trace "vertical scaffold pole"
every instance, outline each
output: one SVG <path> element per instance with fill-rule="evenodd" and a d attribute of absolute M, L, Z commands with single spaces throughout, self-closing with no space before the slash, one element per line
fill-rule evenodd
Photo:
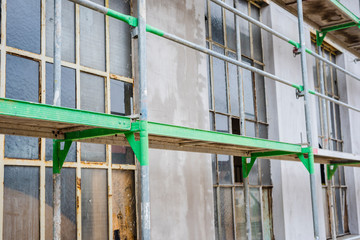
<path fill-rule="evenodd" d="M 247 240 L 251 240 L 252 238 L 251 230 L 250 207 L 249 186 L 248 177 L 244 178 L 243 177 L 244 193 L 245 214 L 246 228 L 246 232 Z M 245 116 L 244 105 L 243 90 L 242 71 L 241 67 L 237 66 L 237 72 L 239 89 L 239 93 L 240 115 L 240 131 L 241 135 L 245 135 Z M 237 59 L 238 61 L 242 61 L 241 51 L 240 26 L 240 17 L 236 15 L 236 20 L 235 24 L 236 28 L 236 43 Z M 237 9 L 239 3 L 235 0 L 235 6 Z"/>
<path fill-rule="evenodd" d="M 336 239 L 335 218 L 333 217 L 335 216 L 333 200 L 332 187 L 332 180 L 328 178 L 327 183 L 327 193 L 329 197 L 330 204 L 330 212 L 329 210 L 331 225 L 331 235 L 333 240 L 337 240 Z M 321 112 L 323 123 L 323 134 L 324 138 L 323 147 L 325 149 L 330 149 L 329 146 L 330 146 L 328 132 L 327 116 L 326 107 L 326 101 L 325 99 L 321 99 L 322 110 Z M 319 72 L 320 88 L 320 92 L 321 94 L 325 94 L 324 74 L 323 75 L 324 68 L 323 70 L 324 65 L 322 61 L 319 61 Z M 317 46 L 318 50 L 318 54 L 321 55 L 322 49 L 321 51 L 321 46 Z"/>
<path fill-rule="evenodd" d="M 305 115 L 307 136 L 307 140 L 309 144 L 311 150 L 308 155 L 310 179 L 310 184 L 312 204 L 313 225 L 314 231 L 314 238 L 317 240 L 319 239 L 318 212 L 317 209 L 316 181 L 314 171 L 314 157 L 312 147 L 313 147 L 312 134 L 312 130 L 311 123 L 312 125 L 311 117 L 309 101 L 308 84 L 308 80 L 306 58 L 306 51 L 304 30 L 303 23 L 303 17 L 302 0 L 297 0 L 298 20 L 299 36 L 299 40 L 301 48 L 301 62 L 302 78 L 304 90 L 304 99 Z"/>
<path fill-rule="evenodd" d="M 146 49 L 146 0 L 138 0 L 138 45 L 139 77 L 139 92 L 140 122 L 140 155 L 141 155 L 139 160 L 140 164 L 140 168 L 141 200 L 141 240 L 150 240 L 150 202 L 149 179 L 149 168 L 148 151 L 149 145 L 148 141 L 147 118 L 148 113 L 147 106 L 147 92 Z"/>
<path fill-rule="evenodd" d="M 53 82 L 54 80 L 53 89 L 53 105 L 57 106 L 61 106 L 61 43 L 62 45 L 61 36 L 61 17 L 62 11 L 61 0 L 55 0 L 54 5 L 54 67 L 54 71 Z M 59 173 L 53 172 L 53 240 L 61 240 L 61 174 Z M 56 151 L 55 147 L 52 151 Z"/>

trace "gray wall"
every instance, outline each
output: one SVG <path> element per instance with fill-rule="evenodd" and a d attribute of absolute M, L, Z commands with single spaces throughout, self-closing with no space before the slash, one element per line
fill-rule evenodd
<path fill-rule="evenodd" d="M 152 239 L 214 239 L 213 206 L 211 165 L 210 155 L 158 150 L 150 150 L 150 175 Z M 209 129 L 209 114 L 206 57 L 191 50 L 153 35 L 148 34 L 148 72 L 149 120 L 164 123 L 173 124 L 204 129 Z M 147 4 L 148 23 L 154 26 L 188 40 L 205 46 L 204 0 L 196 0 L 171 1 L 165 0 L 149 0 Z"/>

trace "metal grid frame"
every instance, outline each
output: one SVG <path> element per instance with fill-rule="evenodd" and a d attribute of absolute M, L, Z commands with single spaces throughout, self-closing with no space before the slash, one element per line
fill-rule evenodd
<path fill-rule="evenodd" d="M 81 169 L 102 169 L 107 170 L 107 198 L 108 220 L 108 231 L 109 239 L 113 239 L 112 209 L 112 197 L 113 193 L 112 178 L 112 170 L 121 170 L 134 172 L 135 194 L 135 202 L 137 198 L 137 177 L 137 160 L 134 165 L 116 164 L 112 164 L 111 151 L 111 145 L 106 145 L 106 157 L 105 162 L 85 162 L 81 161 L 81 143 L 76 143 L 77 150 L 76 155 L 76 162 L 65 162 L 63 167 L 68 168 L 76 169 L 76 219 L 77 239 L 81 239 L 82 230 L 81 195 Z M 5 97 L 6 81 L 6 55 L 9 54 L 30 59 L 39 63 L 39 103 L 45 103 L 46 97 L 46 63 L 53 63 L 53 57 L 46 56 L 46 0 L 41 0 L 41 27 L 40 25 L 41 39 L 40 46 L 41 52 L 38 54 L 15 48 L 6 45 L 6 12 L 7 0 L 1 0 L 1 42 L 0 46 L 1 56 L 0 89 L 0 97 Z M 109 17 L 105 15 L 105 45 L 106 67 L 104 71 L 80 65 L 80 6 L 74 3 L 75 15 L 75 63 L 63 61 L 61 66 L 70 68 L 75 70 L 76 88 L 76 109 L 80 109 L 80 72 L 92 74 L 103 78 L 105 85 L 105 113 L 110 113 L 110 79 L 113 79 L 133 84 L 135 79 L 111 73 L 110 66 Z M 5 140 L 5 136 L 0 134 L 0 183 L 0 217 L 0 236 L 3 236 L 4 206 L 4 170 L 5 166 L 30 166 L 39 168 L 40 184 L 39 199 L 40 239 L 45 240 L 45 171 L 47 167 L 52 168 L 52 161 L 45 161 L 45 138 L 39 139 L 39 159 L 27 159 L 5 158 L 4 152 Z M 136 203 L 135 206 L 136 224 L 138 224 L 138 217 Z M 104 0 L 105 6 L 109 7 L 109 0 Z M 130 11 L 132 11 L 132 0 L 130 0 Z M 136 231 L 137 236 L 139 230 L 137 226 Z"/>

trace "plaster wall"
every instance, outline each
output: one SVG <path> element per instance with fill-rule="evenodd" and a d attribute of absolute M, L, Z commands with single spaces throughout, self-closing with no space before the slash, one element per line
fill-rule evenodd
<path fill-rule="evenodd" d="M 211 165 L 210 155 L 159 150 L 151 150 L 149 154 L 150 168 L 151 220 L 152 228 L 151 233 L 152 239 L 214 239 L 213 204 Z M 209 115 L 206 56 L 172 42 L 153 35 L 147 34 L 148 98 L 149 120 L 164 123 L 204 129 L 209 129 Z M 147 18 L 148 24 L 198 44 L 205 46 L 204 0 L 196 0 L 170 1 L 164 0 L 147 0 Z"/>

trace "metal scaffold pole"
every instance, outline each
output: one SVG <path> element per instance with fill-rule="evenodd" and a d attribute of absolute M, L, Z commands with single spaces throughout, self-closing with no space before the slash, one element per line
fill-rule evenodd
<path fill-rule="evenodd" d="M 149 171 L 148 148 L 149 150 L 147 123 L 148 118 L 147 101 L 147 92 L 146 49 L 146 0 L 140 0 L 136 3 L 138 3 L 138 54 L 139 67 L 138 65 L 139 73 L 139 92 L 140 122 L 140 160 L 139 158 L 140 166 L 141 202 L 141 240 L 150 240 L 150 202 L 149 179 Z"/>
<path fill-rule="evenodd" d="M 61 43 L 62 45 L 61 36 L 61 17 L 62 11 L 61 0 L 55 0 L 54 5 L 54 74 L 53 78 L 54 82 L 53 87 L 53 105 L 57 106 L 61 106 Z M 60 172 L 55 172 L 53 167 L 53 240 L 61 240 L 61 176 Z M 57 152 L 54 143 L 54 153 Z M 54 164 L 55 159 L 53 159 Z"/>
<path fill-rule="evenodd" d="M 244 178 L 243 177 L 244 191 L 244 197 L 245 211 L 246 231 L 246 235 L 248 240 L 251 240 L 252 236 L 251 231 L 250 206 L 249 187 L 248 177 Z M 243 93 L 242 68 L 238 66 L 237 69 L 238 83 L 239 89 L 239 93 L 240 115 L 240 131 L 241 135 L 245 135 L 245 111 Z M 237 59 L 240 63 L 242 60 L 241 52 L 240 31 L 240 17 L 236 15 L 236 20 L 235 24 L 236 28 L 236 45 Z M 236 0 L 235 2 L 236 6 L 238 3 Z"/>
<path fill-rule="evenodd" d="M 311 118 L 308 84 L 308 80 L 306 58 L 306 51 L 304 29 L 303 24 L 303 17 L 302 0 L 297 0 L 298 22 L 299 34 L 299 38 L 301 53 L 301 66 L 303 86 L 305 114 L 306 125 L 307 139 L 310 149 L 311 149 L 308 155 L 309 170 L 310 176 L 310 185 L 312 205 L 313 224 L 314 232 L 314 238 L 317 240 L 319 239 L 318 210 L 317 205 L 316 182 L 314 171 L 314 155 L 312 149 L 313 145 L 312 136 L 312 129 L 311 125 L 312 123 Z"/>

